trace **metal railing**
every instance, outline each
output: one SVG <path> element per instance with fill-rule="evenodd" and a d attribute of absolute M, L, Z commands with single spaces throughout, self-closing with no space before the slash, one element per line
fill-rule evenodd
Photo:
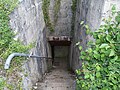
<path fill-rule="evenodd" d="M 9 69 L 10 65 L 11 62 L 13 58 L 17 56 L 24 57 L 34 58 L 38 58 L 43 59 L 44 58 L 48 60 L 49 59 L 53 60 L 52 59 L 51 57 L 46 57 L 35 55 L 26 54 L 22 53 L 13 53 L 9 55 L 5 63 L 4 68 L 5 69 Z"/>

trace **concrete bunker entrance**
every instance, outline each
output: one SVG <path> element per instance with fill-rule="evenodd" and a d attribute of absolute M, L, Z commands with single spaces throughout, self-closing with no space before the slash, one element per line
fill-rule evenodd
<path fill-rule="evenodd" d="M 65 36 L 56 37 L 53 36 L 51 37 L 48 38 L 49 45 L 50 43 L 51 50 L 50 50 L 52 54 L 51 57 L 52 55 L 52 70 L 49 70 L 51 71 L 47 73 L 44 80 L 43 81 L 43 82 L 38 83 L 38 89 L 36 90 L 75 90 L 75 82 L 74 73 L 71 73 L 70 68 L 69 56 L 71 41 L 69 37 Z"/>
<path fill-rule="evenodd" d="M 53 67 L 60 69 L 66 69 L 64 70 L 69 69 L 70 69 L 70 64 L 69 59 L 70 61 L 69 56 L 70 49 L 71 41 L 70 37 L 64 36 L 60 36 L 62 37 L 54 37 L 50 38 L 49 36 L 48 41 L 50 43 L 52 56 L 52 63 Z"/>

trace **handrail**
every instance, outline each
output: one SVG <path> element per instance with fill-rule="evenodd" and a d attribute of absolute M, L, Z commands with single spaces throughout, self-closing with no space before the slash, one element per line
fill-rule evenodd
<path fill-rule="evenodd" d="M 44 57 L 36 55 L 32 55 L 21 53 L 13 53 L 9 55 L 5 63 L 4 68 L 5 69 L 9 69 L 10 65 L 11 62 L 14 57 L 17 56 L 27 57 L 34 58 L 40 58 L 53 59 L 50 57 Z"/>

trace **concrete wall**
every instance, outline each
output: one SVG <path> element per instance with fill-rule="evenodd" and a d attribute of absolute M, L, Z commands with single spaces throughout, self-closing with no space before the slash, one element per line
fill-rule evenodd
<path fill-rule="evenodd" d="M 71 56 L 71 61 L 70 59 L 72 69 L 74 70 L 81 67 L 82 65 L 82 61 L 79 60 L 80 53 L 79 52 L 81 51 L 79 51 L 77 46 L 74 45 L 78 42 L 80 42 L 83 47 L 84 50 L 86 47 L 86 45 L 88 38 L 86 37 L 85 28 L 82 27 L 82 25 L 80 25 L 80 22 L 83 21 L 89 25 L 92 30 L 94 30 L 99 27 L 99 26 L 101 19 L 101 13 L 103 8 L 104 0 L 78 0 L 77 5 L 76 15 L 75 24 L 74 32 L 73 37 L 73 41 L 71 51 L 72 49 L 71 53 L 72 51 Z"/>
<path fill-rule="evenodd" d="M 47 47 L 46 36 L 45 27 L 44 18 L 42 10 L 42 0 L 21 0 L 21 1 L 16 9 L 11 13 L 10 18 L 10 24 L 13 31 L 17 34 L 15 38 L 14 38 L 15 40 L 19 39 L 26 45 L 30 44 L 31 43 L 35 43 L 35 47 L 34 47 L 30 50 L 30 54 L 32 51 L 33 55 L 37 55 L 45 57 L 47 57 L 49 53 L 49 51 L 47 51 Z M 30 90 L 33 84 L 39 80 L 41 80 L 44 73 L 46 72 L 47 68 L 46 61 L 44 60 L 42 61 L 38 58 L 30 59 L 29 57 L 27 64 L 26 62 L 24 66 L 23 65 L 24 71 L 25 72 L 21 72 L 21 74 L 23 78 L 23 88 L 26 90 Z M 28 75 L 29 76 L 24 76 L 24 73 L 27 73 Z"/>
<path fill-rule="evenodd" d="M 55 23 L 55 15 L 54 17 L 56 6 L 55 8 L 55 4 L 56 0 L 50 0 L 49 13 L 50 18 L 52 23 L 54 26 L 54 32 L 48 32 L 48 36 L 52 36 L 50 35 L 57 36 L 70 36 L 71 28 L 72 13 L 71 7 L 72 5 L 72 0 L 60 0 L 60 9 L 58 11 L 57 16 L 57 20 Z"/>
<path fill-rule="evenodd" d="M 105 0 L 104 6 L 102 14 L 102 18 L 106 18 L 111 14 L 110 10 L 111 10 L 112 5 L 115 5 L 117 10 L 120 11 L 120 0 Z"/>

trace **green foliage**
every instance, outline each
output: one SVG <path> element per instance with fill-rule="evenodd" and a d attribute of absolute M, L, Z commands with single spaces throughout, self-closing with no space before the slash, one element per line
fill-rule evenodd
<path fill-rule="evenodd" d="M 54 30 L 53 24 L 51 22 L 49 15 L 49 10 L 50 0 L 43 0 L 43 3 L 42 8 L 44 16 L 44 20 L 46 24 L 46 25 L 51 32 L 55 31 Z"/>
<path fill-rule="evenodd" d="M 11 29 L 10 30 L 9 22 L 10 18 L 9 20 L 9 15 L 14 9 L 17 5 L 18 4 L 18 0 L 0 0 L 0 59 L 2 59 L 2 65 L 0 62 L 0 70 L 4 71 L 3 69 L 3 65 L 6 59 L 11 53 L 16 52 L 27 53 L 27 52 L 32 46 L 32 44 L 27 46 L 23 45 L 22 45 L 20 41 L 17 41 L 13 39 L 15 36 L 15 35 Z M 13 60 L 10 70 L 9 69 L 6 73 L 6 80 L 0 77 L 0 90 L 4 90 L 2 89 L 6 86 L 8 88 L 10 89 L 8 90 L 14 90 L 16 86 L 16 89 L 17 90 L 17 88 L 20 88 L 20 84 L 18 84 L 22 82 L 20 81 L 11 83 L 11 85 L 8 85 L 7 83 L 7 79 L 8 79 L 13 75 L 10 75 L 20 70 L 20 65 L 22 64 L 23 60 L 26 60 L 23 58 L 13 58 L 16 60 Z M 21 79 L 21 77 L 17 78 L 16 79 L 16 80 Z"/>
<path fill-rule="evenodd" d="M 49 14 L 49 10 L 50 0 L 43 0 L 43 3 L 42 8 L 44 16 L 44 20 L 46 24 L 46 25 L 51 32 L 55 31 L 54 30 L 55 24 L 57 23 L 58 17 L 58 11 L 59 13 L 61 2 L 60 4 L 61 0 L 55 0 L 54 9 L 53 7 L 54 11 L 54 23 L 51 22 Z"/>
<path fill-rule="evenodd" d="M 0 90 L 3 90 L 5 85 L 5 81 L 1 76 L 0 78 Z"/>
<path fill-rule="evenodd" d="M 1 0 L 0 3 L 0 54 L 4 52 L 9 45 L 9 42 L 11 42 L 11 38 L 12 39 L 14 35 L 13 36 L 13 32 L 10 31 L 9 22 L 9 16 L 8 16 L 13 9 L 13 6 L 9 5 L 12 3 L 8 1 L 10 0 Z"/>
<path fill-rule="evenodd" d="M 93 40 L 91 44 L 91 42 L 88 42 L 88 47 L 84 52 L 81 47 L 81 45 L 79 48 L 81 51 L 80 59 L 83 60 L 82 67 L 82 69 L 75 71 L 78 73 L 79 77 L 77 80 L 77 86 L 78 90 L 120 90 L 120 22 L 119 20 L 120 16 L 119 12 L 117 12 L 115 11 L 115 7 L 113 7 L 112 10 L 112 17 L 111 15 L 108 19 L 104 19 L 105 24 L 100 26 L 100 27 L 97 31 L 93 32 L 90 31 L 89 27 L 85 25 L 87 30 L 87 32 L 90 36 L 91 34 L 95 40 L 93 43 Z M 114 18 L 115 16 L 115 20 Z"/>

